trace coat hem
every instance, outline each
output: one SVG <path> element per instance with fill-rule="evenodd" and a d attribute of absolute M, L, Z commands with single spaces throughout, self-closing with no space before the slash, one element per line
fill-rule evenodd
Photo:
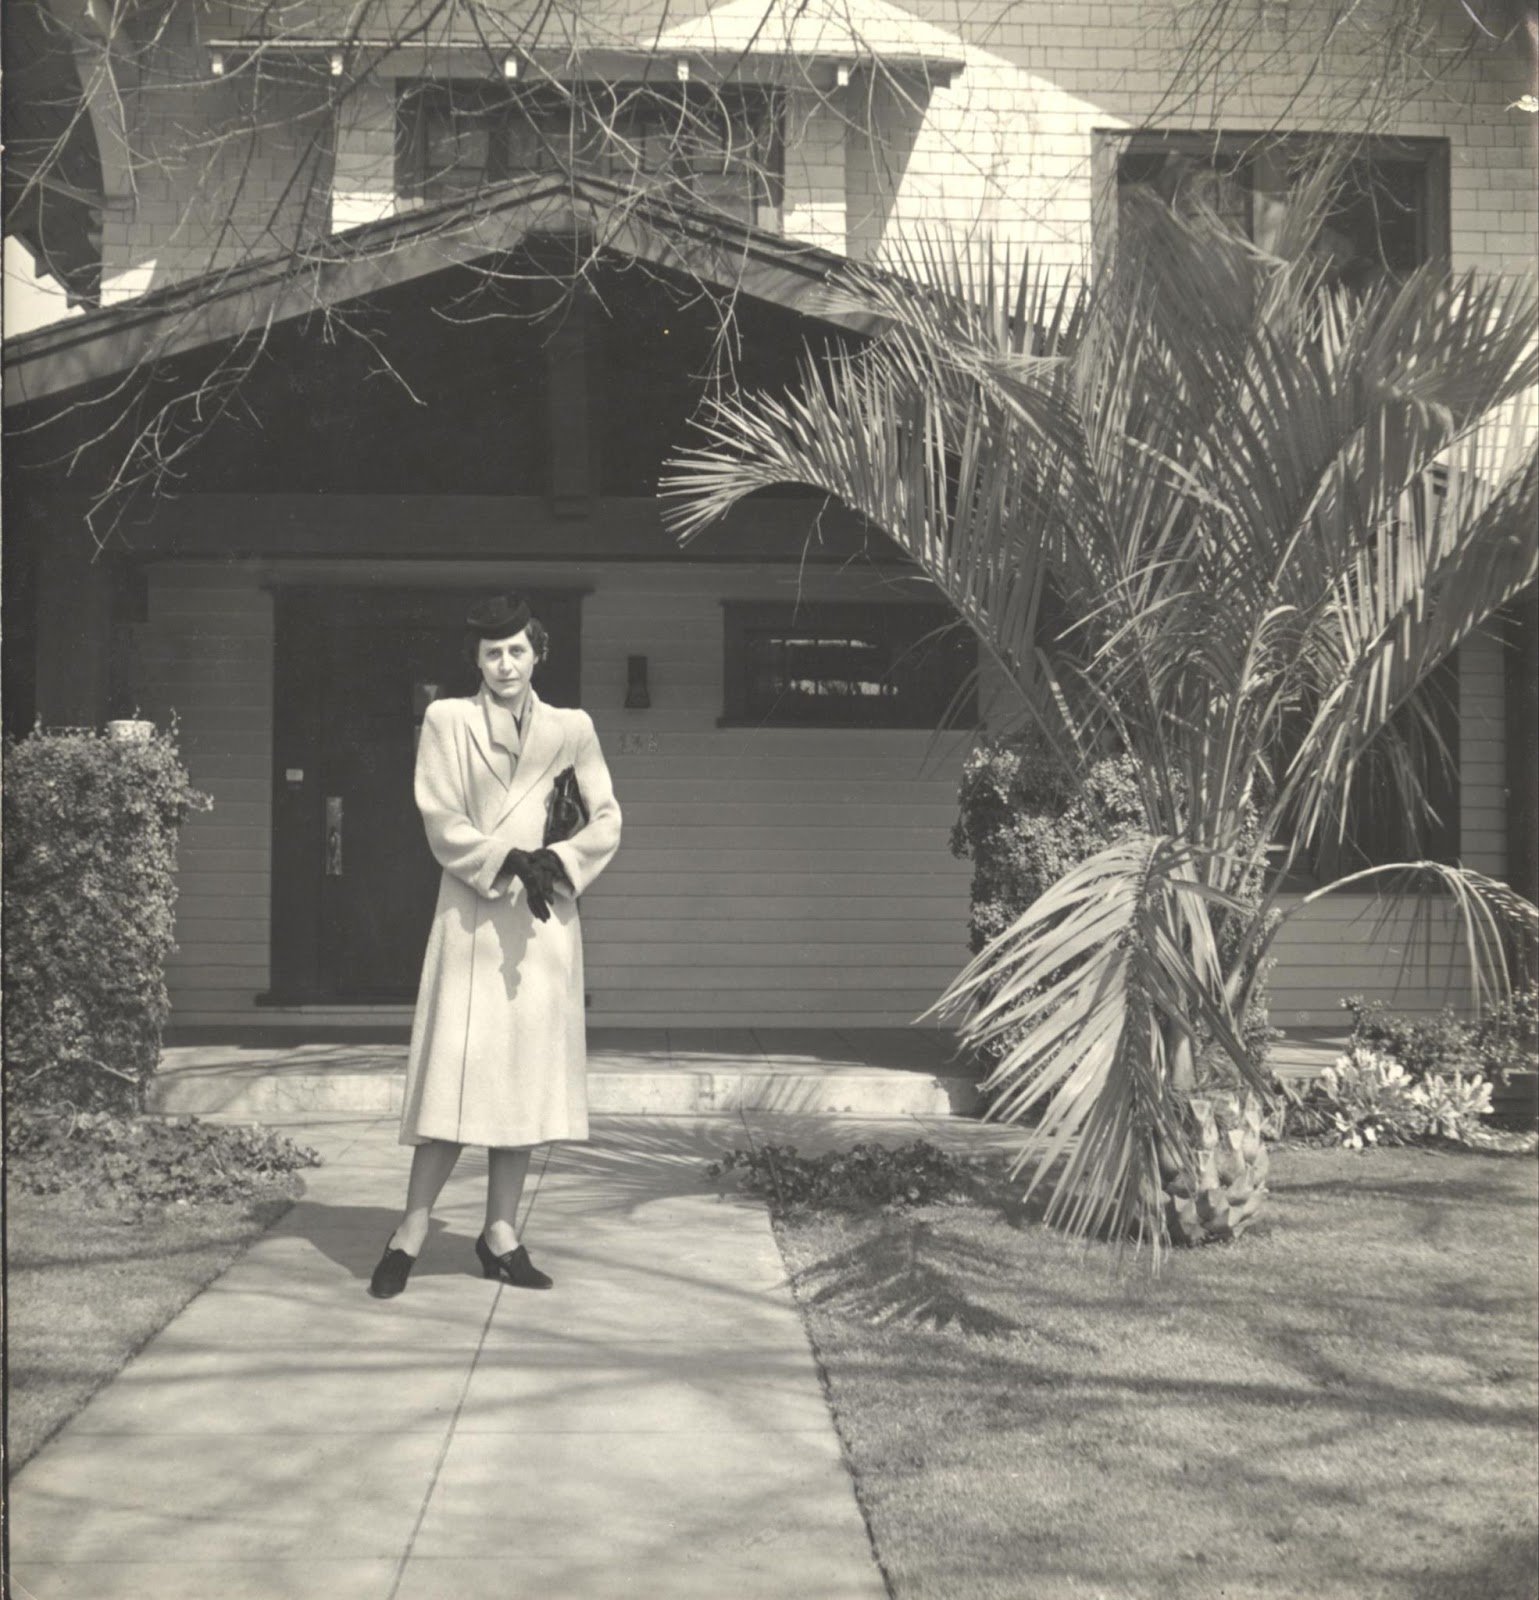
<path fill-rule="evenodd" d="M 478 1139 L 436 1134 L 408 1134 L 403 1132 L 398 1135 L 398 1145 L 414 1147 L 433 1142 L 449 1143 L 474 1148 L 497 1149 L 534 1149 L 545 1145 L 561 1143 L 591 1143 L 591 1133 L 551 1135 L 536 1139 L 514 1143 L 488 1143 Z"/>

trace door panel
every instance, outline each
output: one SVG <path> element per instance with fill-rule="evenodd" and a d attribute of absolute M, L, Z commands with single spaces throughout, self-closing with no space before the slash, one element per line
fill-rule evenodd
<path fill-rule="evenodd" d="M 414 997 L 441 870 L 428 849 L 412 792 L 416 740 L 422 714 L 431 699 L 473 692 L 478 679 L 461 655 L 464 613 L 477 593 L 285 590 L 278 605 L 272 999 L 398 1002 Z M 535 674 L 541 696 L 558 705 L 576 705 L 579 693 L 580 595 L 548 592 L 528 596 L 553 637 L 551 657 Z"/>

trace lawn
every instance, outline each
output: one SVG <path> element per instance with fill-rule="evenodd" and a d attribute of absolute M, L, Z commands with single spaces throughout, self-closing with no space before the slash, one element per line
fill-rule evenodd
<path fill-rule="evenodd" d="M 1532 1158 L 1413 1149 L 1368 1152 L 1286 1149 L 1275 1153 L 1270 1207 L 1239 1245 L 1172 1254 L 1158 1279 L 1100 1246 L 1079 1250 L 1026 1219 L 979 1206 L 932 1207 L 906 1214 L 813 1217 L 778 1224 L 873 1535 L 896 1600 L 1462 1600 L 1531 1600 L 1538 1590 L 1539 1453 L 1536 1290 L 1539 1271 L 1538 1165 Z"/>
<path fill-rule="evenodd" d="M 201 1289 L 227 1267 L 246 1246 L 293 1203 L 275 1188 L 271 1199 L 171 1207 L 144 1220 L 131 1221 L 67 1195 L 10 1194 L 7 1200 L 7 1460 L 13 1473 Z"/>

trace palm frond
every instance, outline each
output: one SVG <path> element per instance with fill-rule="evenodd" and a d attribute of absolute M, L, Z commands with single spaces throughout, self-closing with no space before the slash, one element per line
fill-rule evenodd
<path fill-rule="evenodd" d="M 996 417 L 981 403 L 959 410 L 937 396 L 905 387 L 883 363 L 856 359 L 819 371 L 806 364 L 802 390 L 785 398 L 759 397 L 746 404 L 716 402 L 701 425 L 707 442 L 675 459 L 661 487 L 666 518 L 683 539 L 692 537 L 757 488 L 791 481 L 831 493 L 894 541 L 933 581 L 1014 678 L 1024 682 L 1032 676 L 1038 611 L 1046 569 L 1041 552 L 1046 523 L 1022 504 L 1020 465 L 1011 449 L 1000 445 Z"/>
<path fill-rule="evenodd" d="M 1243 913 L 1243 904 L 1203 882 L 1187 844 L 1169 837 L 1134 836 L 1107 847 L 1065 875 L 970 963 L 932 1009 L 935 1015 L 959 1017 L 962 1041 L 977 1049 L 1004 1046 L 984 1088 L 997 1091 L 989 1115 L 1015 1122 L 1040 1109 L 1040 1118 L 1023 1159 L 1034 1165 L 1033 1189 L 1064 1163 L 1048 1205 L 1048 1217 L 1078 1231 L 1107 1230 L 1159 1240 L 1148 1196 L 1159 1191 L 1158 1161 L 1184 1153 L 1186 1136 L 1170 1102 L 1172 1040 L 1195 1046 L 1194 1018 L 1201 1017 L 1234 1057 L 1241 1073 L 1260 1088 L 1264 1081 L 1232 1023 L 1209 906 Z"/>
<path fill-rule="evenodd" d="M 1539 941 L 1539 909 L 1505 884 L 1475 870 L 1428 861 L 1414 861 L 1369 867 L 1340 878 L 1302 897 L 1293 915 L 1300 915 L 1323 898 L 1368 884 L 1391 886 L 1401 906 L 1414 894 L 1423 906 L 1430 900 L 1447 904 L 1454 914 L 1466 973 L 1479 1014 L 1496 1007 L 1511 994 L 1513 971 L 1510 955 L 1513 948 L 1532 952 Z M 1394 913 L 1395 903 L 1386 897 L 1385 914 Z"/>
<path fill-rule="evenodd" d="M 1053 887 L 963 972 L 937 1005 L 973 1043 L 1002 1051 L 994 1082 L 1001 1116 L 1041 1116 L 1032 1144 L 1037 1183 L 1058 1164 L 1052 1216 L 1078 1231 L 1146 1226 L 1160 1158 L 1182 1139 L 1167 1093 L 1201 1035 L 1222 1045 L 1248 1083 L 1260 1084 L 1237 1028 L 1283 912 L 1277 883 L 1242 903 L 1234 891 L 1343 826 L 1362 764 L 1378 763 L 1409 810 L 1426 809 L 1417 747 L 1439 739 L 1422 701 L 1438 664 L 1539 576 L 1539 453 L 1527 397 L 1539 374 L 1531 286 L 1431 269 L 1359 295 L 1328 288 L 1310 243 L 1336 175 L 1325 162 L 1311 177 L 1272 257 L 1206 219 L 1130 203 L 1119 248 L 1088 285 L 1040 265 L 921 239 L 893 273 L 854 267 L 834 290 L 881 332 L 860 352 L 805 367 L 796 393 L 719 400 L 704 418 L 703 443 L 673 460 L 662 491 L 667 522 L 687 540 L 759 487 L 796 481 L 837 497 L 896 543 L 954 605 L 1073 762 L 1113 747 L 1133 755 L 1148 834 L 1100 852 Z M 1503 887 L 1460 870 L 1412 862 L 1397 881 L 1435 892 L 1455 907 L 1478 1000 L 1506 983 L 1504 933 L 1531 916 Z M 1049 581 L 1068 623 L 1042 638 L 1041 607 Z M 1380 878 L 1393 870 L 1376 867 L 1308 897 Z"/>

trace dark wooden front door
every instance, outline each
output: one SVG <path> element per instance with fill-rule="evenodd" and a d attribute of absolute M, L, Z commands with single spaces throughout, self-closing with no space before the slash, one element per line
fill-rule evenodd
<path fill-rule="evenodd" d="M 415 994 L 439 878 L 412 795 L 416 740 L 424 708 L 433 699 L 473 692 L 478 679 L 462 657 L 463 616 L 476 593 L 287 588 L 276 596 L 274 832 L 272 897 L 272 1001 L 403 1002 Z M 550 658 L 536 672 L 540 696 L 559 706 L 579 703 L 580 595 L 544 591 L 529 598 L 553 638 Z"/>

